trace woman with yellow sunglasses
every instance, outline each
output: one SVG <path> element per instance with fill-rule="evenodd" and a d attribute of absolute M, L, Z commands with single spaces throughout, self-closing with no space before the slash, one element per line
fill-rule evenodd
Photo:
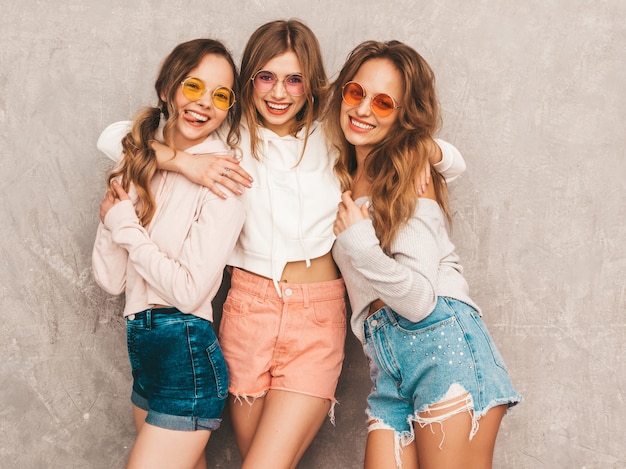
<path fill-rule="evenodd" d="M 119 149 L 119 140 L 110 148 L 100 145 L 113 158 L 124 156 L 119 164 L 108 176 L 108 189 L 100 207 L 100 221 L 92 254 L 94 279 L 107 292 L 114 295 L 125 293 L 124 315 L 126 322 L 129 356 L 133 378 L 131 400 L 137 436 L 128 461 L 127 469 L 163 467 L 185 469 L 206 467 L 204 449 L 211 433 L 219 427 L 228 392 L 227 365 L 214 332 L 212 302 L 221 284 L 224 267 L 245 219 L 245 208 L 239 198 L 221 199 L 207 189 L 174 172 L 158 169 L 152 140 L 162 140 L 170 151 L 185 151 L 191 154 L 211 152 L 226 153 L 231 148 L 215 134 L 225 122 L 233 137 L 237 132 L 240 113 L 235 104 L 237 73 L 232 57 L 220 42 L 210 39 L 198 39 L 179 44 L 164 61 L 155 86 L 158 105 L 145 109 L 133 122 L 116 125 L 117 130 L 126 129 Z"/>

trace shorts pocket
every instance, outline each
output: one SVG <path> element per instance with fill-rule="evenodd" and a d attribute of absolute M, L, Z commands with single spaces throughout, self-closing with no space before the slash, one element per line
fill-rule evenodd
<path fill-rule="evenodd" d="M 222 314 L 226 316 L 237 317 L 243 317 L 247 316 L 250 312 L 249 304 L 236 297 L 237 295 L 234 291 L 230 291 L 223 305 Z"/>
<path fill-rule="evenodd" d="M 344 298 L 338 298 L 336 299 L 319 301 L 315 301 L 313 304 L 314 320 L 319 326 L 344 328 L 346 325 L 346 303 Z"/>
<path fill-rule="evenodd" d="M 508 372 L 505 362 L 494 342 L 484 322 L 480 316 L 476 311 L 472 310 L 470 314 L 475 325 L 482 335 L 490 350 L 496 365 Z"/>
<path fill-rule="evenodd" d="M 205 350 L 212 367 L 216 386 L 217 397 L 222 398 L 226 398 L 228 394 L 228 374 L 227 367 L 221 348 L 217 339 Z"/>
<path fill-rule="evenodd" d="M 138 342 L 137 335 L 139 331 L 135 328 L 127 326 L 127 350 L 132 373 L 133 377 L 137 377 L 141 370 L 141 365 Z"/>

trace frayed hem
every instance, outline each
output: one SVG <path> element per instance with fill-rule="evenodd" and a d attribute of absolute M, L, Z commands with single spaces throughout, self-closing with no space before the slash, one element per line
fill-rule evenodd
<path fill-rule="evenodd" d="M 474 410 L 474 402 L 471 394 L 462 385 L 455 383 L 450 387 L 445 395 L 434 404 L 426 405 L 416 411 L 413 415 L 409 416 L 408 421 L 409 425 L 413 426 L 413 423 L 417 423 L 422 429 L 428 426 L 433 434 L 435 433 L 431 425 L 439 423 L 442 434 L 442 438 L 438 448 L 443 450 L 443 445 L 445 438 L 444 422 L 452 417 L 468 411 L 472 421 L 472 425 L 469 436 L 470 442 L 478 430 L 479 426 L 478 421 L 479 417 Z M 434 417 L 428 417 L 424 414 L 430 414 L 437 411 L 438 415 Z M 450 408 L 450 412 L 440 412 Z"/>
<path fill-rule="evenodd" d="M 277 388 L 271 388 L 253 395 L 230 393 L 233 402 L 242 405 L 245 401 L 251 408 L 258 399 L 266 396 L 268 392 L 272 390 L 292 392 L 302 394 L 320 399 L 331 401 L 331 405 L 327 414 L 330 422 L 333 426 L 336 426 L 335 415 L 335 406 L 339 404 L 338 400 L 334 398 L 321 397 L 313 394 L 297 391 L 291 389 Z"/>
<path fill-rule="evenodd" d="M 517 396 L 514 398 L 502 398 L 494 399 L 479 411 L 476 411 L 472 394 L 457 382 L 450 387 L 445 395 L 434 404 L 427 405 L 416 411 L 413 415 L 409 417 L 408 423 L 411 425 L 415 422 L 422 428 L 429 426 L 433 434 L 432 424 L 439 424 L 442 435 L 442 439 L 438 448 L 443 449 L 445 437 L 444 422 L 449 419 L 459 414 L 466 412 L 470 415 L 472 424 L 468 439 L 470 442 L 479 430 L 479 421 L 483 417 L 492 409 L 501 405 L 507 405 L 507 410 L 521 401 L 521 397 Z M 434 412 L 438 414 L 433 417 L 427 415 Z"/>
<path fill-rule="evenodd" d="M 264 397 L 267 394 L 268 390 L 266 390 L 259 393 L 251 395 L 246 394 L 242 394 L 230 393 L 233 402 L 238 404 L 243 405 L 244 402 L 251 406 L 255 403 L 257 399 Z"/>
<path fill-rule="evenodd" d="M 394 437 L 394 456 L 397 469 L 402 469 L 402 461 L 401 457 L 403 448 L 413 443 L 415 436 L 413 426 L 410 424 L 410 430 L 408 431 L 399 432 L 389 425 L 385 423 L 380 419 L 372 416 L 369 412 L 366 411 L 367 416 L 370 423 L 368 425 L 368 432 L 379 430 L 388 430 L 393 431 Z"/>

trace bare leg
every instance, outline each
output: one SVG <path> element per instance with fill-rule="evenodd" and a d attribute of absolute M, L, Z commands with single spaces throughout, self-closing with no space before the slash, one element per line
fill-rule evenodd
<path fill-rule="evenodd" d="M 369 432 L 367 438 L 364 469 L 398 469 L 395 457 L 395 434 L 394 430 L 378 429 Z M 418 469 L 417 460 L 417 447 L 413 444 L 403 447 L 400 454 L 402 469 Z"/>
<path fill-rule="evenodd" d="M 244 461 L 241 469 L 291 469 L 295 467 L 317 433 L 326 418 L 331 405 L 331 401 L 294 392 L 275 390 L 269 390 L 262 402 L 257 401 L 252 405 L 252 409 L 244 402 L 242 408 L 249 412 L 250 417 L 247 422 L 243 419 L 243 415 L 233 418 L 233 422 L 238 441 L 243 440 L 243 446 L 248 448 L 242 456 Z M 257 403 L 262 405 L 255 410 Z M 236 403 L 231 408 L 240 405 Z M 244 412 L 240 408 L 237 412 Z"/>
<path fill-rule="evenodd" d="M 154 468 L 207 469 L 204 449 L 212 432 L 203 430 L 191 432 L 176 431 L 159 428 L 145 423 L 147 412 L 133 405 L 133 415 L 138 435 L 129 458 L 127 469 Z M 195 452 L 197 459 L 193 460 Z"/>
<path fill-rule="evenodd" d="M 433 423 L 422 428 L 416 424 L 415 429 L 416 442 L 420 469 L 463 469 L 471 467 L 473 469 L 491 469 L 494 449 L 498 431 L 502 419 L 506 411 L 507 405 L 502 405 L 491 409 L 479 421 L 479 429 L 470 442 L 469 437 L 472 427 L 472 416 L 469 411 L 464 411 L 457 414 L 440 423 Z M 423 416 L 430 418 L 437 417 L 435 411 Z M 446 414 L 451 409 L 445 409 Z"/>
<path fill-rule="evenodd" d="M 135 426 L 137 433 L 138 434 L 145 423 L 145 420 L 147 416 L 147 411 L 144 410 L 134 405 L 132 405 L 133 415 Z"/>
<path fill-rule="evenodd" d="M 261 416 L 263 412 L 265 396 L 256 398 L 251 405 L 243 399 L 239 399 L 231 395 L 228 400 L 230 415 L 233 426 L 238 447 L 243 461 L 246 456 L 254 438 Z"/>

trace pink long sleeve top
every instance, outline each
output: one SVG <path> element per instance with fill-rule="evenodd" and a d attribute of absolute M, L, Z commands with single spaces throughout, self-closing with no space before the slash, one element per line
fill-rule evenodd
<path fill-rule="evenodd" d="M 124 317 L 156 305 L 175 306 L 181 311 L 212 321 L 213 317 L 211 302 L 220 287 L 224 268 L 241 230 L 245 217 L 245 208 L 241 198 L 233 194 L 224 200 L 175 172 L 159 171 L 152 180 L 152 189 L 156 199 L 156 212 L 149 226 L 143 227 L 139 222 L 133 202 L 137 198 L 133 187 L 130 192 L 131 200 L 119 202 L 107 212 L 104 222 L 99 224 L 92 256 L 93 273 L 97 283 L 108 293 L 116 295 L 125 292 Z M 225 148 L 222 141 L 210 137 L 202 143 L 186 150 L 193 154 L 207 153 Z"/>

